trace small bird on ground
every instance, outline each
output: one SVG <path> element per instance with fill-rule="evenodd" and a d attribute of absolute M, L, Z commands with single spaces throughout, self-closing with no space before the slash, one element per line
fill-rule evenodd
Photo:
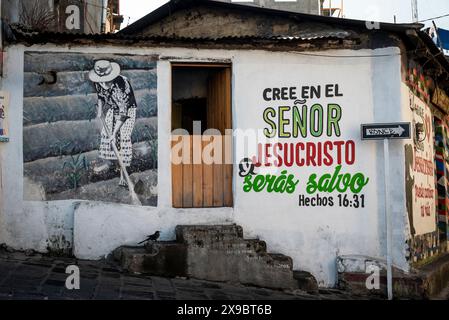
<path fill-rule="evenodd" d="M 148 236 L 145 240 L 137 244 L 139 244 L 139 245 L 144 243 L 146 242 L 153 241 L 157 241 L 159 239 L 160 235 L 160 231 L 156 231 L 153 235 Z"/>

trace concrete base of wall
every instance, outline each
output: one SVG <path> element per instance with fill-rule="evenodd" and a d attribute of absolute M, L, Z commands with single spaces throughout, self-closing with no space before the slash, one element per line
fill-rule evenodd
<path fill-rule="evenodd" d="M 393 294 L 395 299 L 430 299 L 439 295 L 449 284 L 449 253 L 442 256 L 425 266 L 414 270 L 410 273 L 406 273 L 396 268 L 393 269 Z M 368 257 L 363 257 L 347 256 L 338 258 L 338 271 L 339 288 L 350 291 L 355 294 L 366 295 L 378 295 L 384 297 L 387 295 L 387 282 L 385 262 Z M 373 275 L 372 269 L 367 267 L 374 265 L 379 267 L 379 281 L 380 285 L 379 289 L 375 289 L 369 290 L 366 284 L 369 277 Z M 368 266 L 362 271 L 362 265 Z"/>

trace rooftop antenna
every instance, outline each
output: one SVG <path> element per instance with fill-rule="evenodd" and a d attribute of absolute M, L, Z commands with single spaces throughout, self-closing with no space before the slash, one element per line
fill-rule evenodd
<path fill-rule="evenodd" d="M 411 0 L 412 12 L 412 19 L 413 23 L 417 23 L 419 22 L 418 9 L 418 0 Z"/>

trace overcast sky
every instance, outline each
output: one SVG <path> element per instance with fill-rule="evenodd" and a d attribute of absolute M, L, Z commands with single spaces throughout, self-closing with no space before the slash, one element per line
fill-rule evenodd
<path fill-rule="evenodd" d="M 396 15 L 398 23 L 405 22 L 411 22 L 412 18 L 411 9 L 411 0 L 344 0 L 344 12 L 346 18 L 380 21 L 389 22 L 394 22 L 394 16 Z M 125 22 L 124 26 L 137 20 L 168 1 L 166 0 L 121 0 L 121 6 L 122 14 L 125 15 Z M 449 14 L 449 0 L 418 0 L 419 14 L 419 19 L 422 20 L 431 18 L 442 15 Z M 436 20 L 435 21 L 439 27 L 449 29 L 449 17 Z M 333 0 L 333 3 L 339 3 L 339 0 Z"/>

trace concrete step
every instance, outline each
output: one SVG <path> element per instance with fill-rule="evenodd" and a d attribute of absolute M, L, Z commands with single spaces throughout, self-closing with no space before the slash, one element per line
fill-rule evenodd
<path fill-rule="evenodd" d="M 412 269 L 411 272 L 405 272 L 397 268 L 393 268 L 393 296 L 398 299 L 430 299 L 436 297 L 446 288 L 449 283 L 449 254 L 446 253 L 435 259 L 427 265 Z M 340 288 L 356 294 L 363 295 L 375 294 L 385 297 L 387 293 L 386 261 L 370 257 L 360 256 L 342 256 L 337 259 L 339 283 Z M 374 265 L 379 271 L 379 276 L 380 289 L 368 290 L 366 284 L 367 278 L 373 274 L 371 271 Z M 368 266 L 371 269 L 367 270 Z"/>
<path fill-rule="evenodd" d="M 121 247 L 115 250 L 112 255 L 115 260 L 120 262 L 121 267 L 126 271 L 137 274 L 150 274 L 154 276 L 173 277 L 183 277 L 187 275 L 186 264 L 186 256 L 187 252 L 186 245 L 174 242 L 165 242 L 163 243 L 156 243 L 155 250 L 154 252 L 150 252 L 142 247 L 135 247 L 129 246 L 125 247 Z"/>
<path fill-rule="evenodd" d="M 267 253 L 267 246 L 266 242 L 258 239 L 246 239 L 245 241 L 253 248 L 256 253 Z"/>
<path fill-rule="evenodd" d="M 299 289 L 308 293 L 315 294 L 319 293 L 319 287 L 316 279 L 311 273 L 304 271 L 293 271 L 293 276 L 296 281 L 297 281 Z"/>
<path fill-rule="evenodd" d="M 282 254 L 273 253 L 269 253 L 267 254 L 269 258 L 267 261 L 268 264 L 274 267 L 278 267 L 291 270 L 293 271 L 293 262 L 292 258 Z"/>
<path fill-rule="evenodd" d="M 102 124 L 100 120 L 96 119 L 91 121 L 87 120 L 75 121 L 62 121 L 49 124 L 41 124 L 25 127 L 23 131 L 24 139 L 24 145 L 23 149 L 25 162 L 29 162 L 50 157 L 56 157 L 87 152 L 99 149 Z M 155 141 L 157 138 L 157 117 L 145 118 L 137 119 L 132 136 L 132 142 Z"/>
<path fill-rule="evenodd" d="M 98 99 L 96 92 L 91 94 L 51 97 L 32 97 L 24 98 L 24 125 L 27 126 L 43 123 L 52 123 L 60 121 L 66 121 L 89 120 L 95 119 L 97 115 L 97 111 L 96 106 Z M 137 118 L 147 118 L 157 116 L 157 94 L 155 90 L 144 89 L 135 91 L 135 94 L 138 106 L 137 111 Z"/>
<path fill-rule="evenodd" d="M 123 267 L 132 272 L 147 273 L 159 275 L 163 274 L 166 263 L 176 263 L 185 267 L 183 274 L 178 268 L 176 275 L 205 280 L 221 282 L 237 283 L 275 289 L 303 289 L 311 292 L 315 290 L 313 276 L 309 274 L 305 276 L 293 271 L 293 262 L 291 258 L 282 254 L 267 253 L 267 244 L 257 239 L 244 240 L 242 227 L 235 225 L 213 225 L 209 226 L 199 225 L 188 226 L 182 225 L 176 228 L 176 242 L 158 242 L 156 245 L 162 248 L 158 254 L 151 255 L 142 248 L 122 248 L 120 259 Z M 177 249 L 177 256 L 185 257 L 185 261 L 181 262 L 172 256 Z M 168 273 L 173 274 L 170 270 Z"/>
<path fill-rule="evenodd" d="M 205 226 L 192 225 L 192 226 L 182 226 L 177 226 L 175 231 L 176 233 L 177 241 L 189 245 L 198 245 L 209 244 L 213 243 L 220 242 L 224 243 L 226 241 L 238 239 L 243 239 L 243 229 L 239 226 L 235 225 Z"/>

